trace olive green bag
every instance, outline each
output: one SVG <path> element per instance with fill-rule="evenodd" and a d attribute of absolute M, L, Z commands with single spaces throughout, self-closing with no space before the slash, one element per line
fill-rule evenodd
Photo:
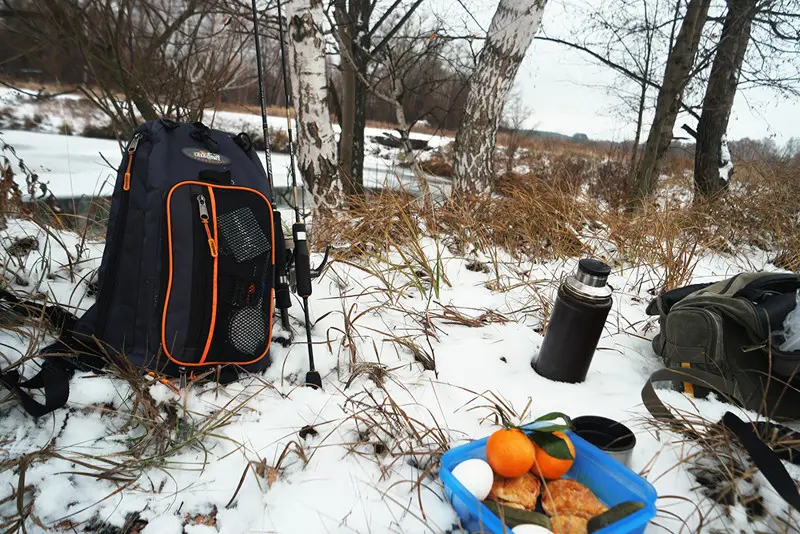
<path fill-rule="evenodd" d="M 646 407 L 656 416 L 663 416 L 669 412 L 659 399 L 653 386 L 657 382 L 669 382 L 676 389 L 701 399 L 714 391 L 720 399 L 777 420 L 800 421 L 800 351 L 786 352 L 779 350 L 784 341 L 782 331 L 785 318 L 796 306 L 796 297 L 800 284 L 800 274 L 762 273 L 740 274 L 715 283 L 692 285 L 664 293 L 649 304 L 647 314 L 659 317 L 659 332 L 651 343 L 655 351 L 664 361 L 666 367 L 653 374 L 642 390 L 642 397 Z"/>
<path fill-rule="evenodd" d="M 800 351 L 786 352 L 778 348 L 784 343 L 783 324 L 788 314 L 796 307 L 800 274 L 745 273 L 715 283 L 693 285 L 668 292 L 651 301 L 647 313 L 659 317 L 660 330 L 653 340 L 653 349 L 665 361 L 665 368 L 655 372 L 643 387 L 641 395 L 646 407 L 655 419 L 677 422 L 676 418 L 659 398 L 654 387 L 655 382 L 669 382 L 676 389 L 694 397 L 704 397 L 713 391 L 721 399 L 774 420 L 795 422 L 800 420 Z M 800 434 L 771 421 L 746 422 L 728 410 L 719 423 L 736 436 L 753 462 L 780 496 L 796 510 L 800 512 L 800 495 L 794 481 L 782 464 L 782 460 L 800 465 L 800 447 L 773 448 L 768 437 L 778 432 L 790 438 L 791 443 L 799 443 Z"/>

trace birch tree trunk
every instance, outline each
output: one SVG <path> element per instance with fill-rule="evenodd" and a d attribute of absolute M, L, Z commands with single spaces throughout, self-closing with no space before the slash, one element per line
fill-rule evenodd
<path fill-rule="evenodd" d="M 739 74 L 750 38 L 752 23 L 758 11 L 757 0 L 728 0 L 728 10 L 722 30 L 703 102 L 703 108 L 697 128 L 697 137 L 694 174 L 695 190 L 703 196 L 712 196 L 726 188 L 732 169 L 732 163 L 726 141 L 726 133 L 730 115 L 738 83 Z"/>
<path fill-rule="evenodd" d="M 336 167 L 337 149 L 327 101 L 327 79 L 324 43 L 319 25 L 324 18 L 322 0 L 294 0 L 288 4 L 289 29 L 288 34 L 290 57 L 291 88 L 297 128 L 297 162 L 299 170 L 312 195 L 315 212 L 329 211 L 343 206 L 343 184 Z"/>
<path fill-rule="evenodd" d="M 455 139 L 453 169 L 454 189 L 474 193 L 491 192 L 494 174 L 494 154 L 498 124 L 508 95 L 525 54 L 538 30 L 547 0 L 500 0 L 490 26 L 485 44 L 480 54 L 476 70 L 471 79 L 463 118 Z"/>
<path fill-rule="evenodd" d="M 710 5 L 710 0 L 690 0 L 673 48 L 668 57 L 662 85 L 658 95 L 654 119 L 649 132 L 645 147 L 637 168 L 631 201 L 640 202 L 654 192 L 660 165 L 673 137 L 673 131 L 681 103 L 683 92 L 688 82 Z"/>

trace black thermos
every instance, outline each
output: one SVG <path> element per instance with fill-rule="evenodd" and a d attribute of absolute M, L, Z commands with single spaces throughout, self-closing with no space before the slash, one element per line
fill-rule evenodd
<path fill-rule="evenodd" d="M 555 381 L 574 383 L 584 382 L 612 304 L 611 289 L 606 283 L 611 270 L 609 266 L 599 260 L 589 259 L 581 259 L 577 271 L 561 284 L 541 349 L 538 356 L 530 363 L 536 372 L 542 376 Z"/>

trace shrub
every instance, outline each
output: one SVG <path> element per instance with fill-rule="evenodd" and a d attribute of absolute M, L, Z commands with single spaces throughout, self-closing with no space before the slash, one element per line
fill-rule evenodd
<path fill-rule="evenodd" d="M 445 155 L 440 152 L 435 152 L 428 158 L 422 161 L 420 164 L 421 169 L 425 172 L 436 176 L 447 177 L 452 177 L 452 170 L 453 172 L 452 164 Z"/>
<path fill-rule="evenodd" d="M 92 138 L 115 140 L 122 138 L 126 138 L 127 134 L 116 128 L 110 124 L 100 125 L 91 123 L 87 123 L 82 132 L 82 136 Z"/>

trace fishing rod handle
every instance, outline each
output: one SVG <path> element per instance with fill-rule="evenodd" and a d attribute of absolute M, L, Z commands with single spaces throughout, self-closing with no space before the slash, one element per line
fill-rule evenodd
<path fill-rule="evenodd" d="M 307 240 L 306 226 L 301 222 L 296 222 L 293 226 L 293 235 L 294 247 L 293 256 L 296 274 L 297 294 L 304 298 L 309 297 L 312 293 L 310 255 Z"/>
<path fill-rule="evenodd" d="M 275 291 L 276 307 L 281 310 L 291 308 L 291 299 L 288 276 L 288 263 L 286 245 L 283 232 L 281 214 L 277 209 L 273 208 L 273 215 L 275 234 Z"/>

